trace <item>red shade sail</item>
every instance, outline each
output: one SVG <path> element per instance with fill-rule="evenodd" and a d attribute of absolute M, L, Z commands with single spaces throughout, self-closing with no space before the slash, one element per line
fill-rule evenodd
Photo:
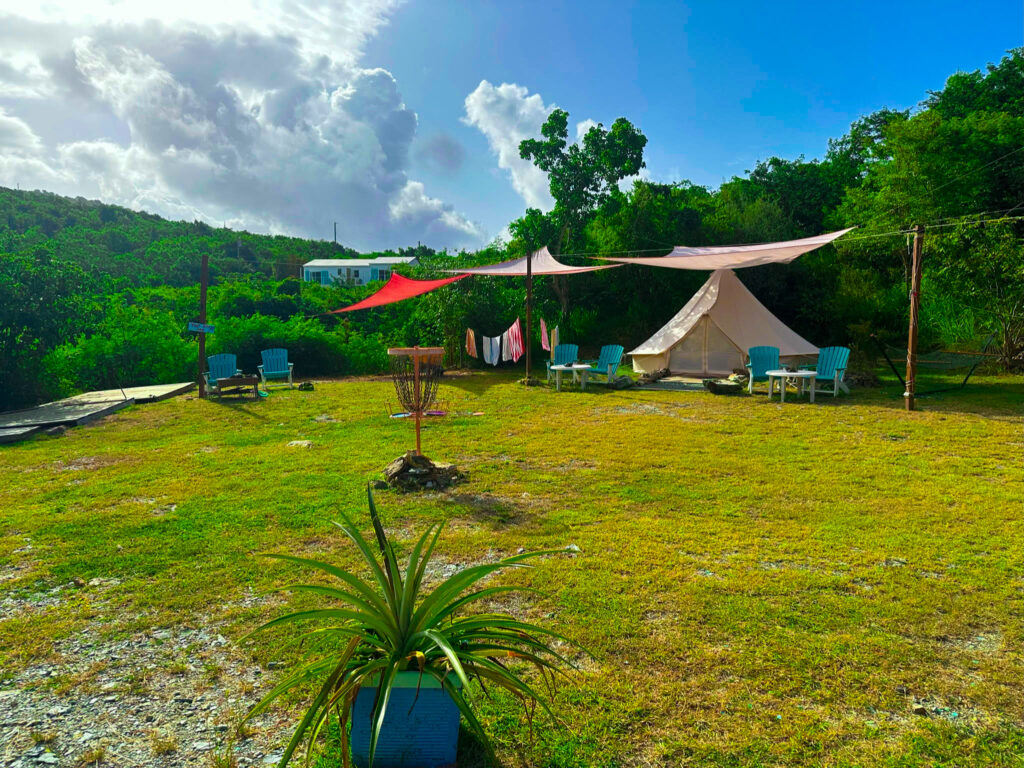
<path fill-rule="evenodd" d="M 454 277 L 434 280 L 415 280 L 393 273 L 386 284 L 378 291 L 365 299 L 352 305 L 330 312 L 339 313 L 385 305 L 393 303 L 424 294 L 461 279 L 470 275 L 461 274 Z"/>

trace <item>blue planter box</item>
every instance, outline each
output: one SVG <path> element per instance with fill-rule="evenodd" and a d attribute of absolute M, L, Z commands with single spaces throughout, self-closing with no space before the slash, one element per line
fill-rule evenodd
<path fill-rule="evenodd" d="M 391 694 L 379 738 L 372 768 L 438 768 L 455 765 L 460 721 L 459 709 L 449 695 L 434 678 L 415 671 L 399 672 Z M 359 768 L 369 768 L 369 748 L 372 714 L 377 687 L 362 687 L 358 693 L 352 709 L 350 745 L 354 764 Z M 417 683 L 420 687 L 417 698 Z"/>

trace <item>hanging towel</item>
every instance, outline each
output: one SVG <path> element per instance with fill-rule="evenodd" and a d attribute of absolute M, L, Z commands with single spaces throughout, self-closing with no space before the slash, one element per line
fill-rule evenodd
<path fill-rule="evenodd" d="M 507 349 L 509 357 L 516 363 L 524 353 L 523 339 L 520 321 L 518 316 L 513 325 L 506 331 L 507 341 Z"/>
<path fill-rule="evenodd" d="M 474 358 L 478 357 L 474 332 L 471 328 L 467 328 L 466 340 L 465 345 L 467 354 Z"/>
<path fill-rule="evenodd" d="M 543 318 L 540 321 L 541 343 L 542 349 L 545 350 L 550 351 L 551 347 L 545 322 Z"/>
<path fill-rule="evenodd" d="M 496 337 L 491 337 L 481 336 L 482 343 L 483 357 L 485 363 L 497 365 L 500 360 L 501 352 L 501 339 Z"/>
<path fill-rule="evenodd" d="M 559 329 L 557 325 L 551 332 L 550 344 L 551 348 L 551 359 L 554 360 L 555 350 L 559 343 Z"/>
<path fill-rule="evenodd" d="M 502 349 L 502 361 L 512 361 L 511 346 L 509 339 L 509 331 L 507 330 L 502 333 L 501 339 Z"/>

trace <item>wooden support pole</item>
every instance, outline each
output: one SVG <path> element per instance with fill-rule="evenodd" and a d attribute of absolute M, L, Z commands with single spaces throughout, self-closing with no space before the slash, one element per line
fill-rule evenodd
<path fill-rule="evenodd" d="M 910 299 L 906 376 L 905 381 L 905 408 L 909 411 L 915 410 L 915 400 L 917 357 L 918 333 L 920 306 L 920 290 L 922 274 L 922 255 L 924 231 L 924 226 L 919 224 L 914 229 Z"/>
<path fill-rule="evenodd" d="M 207 316 L 207 291 L 209 275 L 208 252 L 204 248 L 201 264 L 199 323 L 206 324 Z M 205 332 L 200 332 L 198 340 L 198 388 L 200 398 L 205 398 L 207 394 L 204 374 L 206 362 L 206 336 Z"/>
<path fill-rule="evenodd" d="M 532 263 L 532 252 L 528 252 L 527 257 L 526 298 L 526 315 L 525 342 L 526 370 L 525 377 L 526 385 L 529 386 L 531 373 L 532 320 L 532 290 L 533 286 Z"/>

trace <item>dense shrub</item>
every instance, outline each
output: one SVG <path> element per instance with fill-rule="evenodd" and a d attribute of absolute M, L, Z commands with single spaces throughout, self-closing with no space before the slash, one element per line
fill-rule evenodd
<path fill-rule="evenodd" d="M 254 372 L 261 361 L 260 352 L 265 349 L 279 347 L 288 349 L 290 362 L 294 362 L 297 376 L 379 373 L 387 370 L 386 344 L 380 336 L 366 337 L 351 331 L 341 324 L 329 330 L 319 319 L 294 316 L 286 320 L 258 314 L 247 317 L 235 317 L 216 320 L 216 331 L 208 346 L 209 353 L 228 352 L 238 355 L 238 366 L 245 372 Z"/>
<path fill-rule="evenodd" d="M 157 384 L 193 380 L 196 374 L 197 345 L 194 339 L 183 337 L 183 327 L 171 312 L 140 305 L 126 305 L 119 300 L 111 303 L 102 321 L 93 333 L 80 335 L 75 341 L 56 347 L 45 359 L 44 366 L 52 381 L 56 382 L 60 394 L 69 394 L 76 391 Z"/>

